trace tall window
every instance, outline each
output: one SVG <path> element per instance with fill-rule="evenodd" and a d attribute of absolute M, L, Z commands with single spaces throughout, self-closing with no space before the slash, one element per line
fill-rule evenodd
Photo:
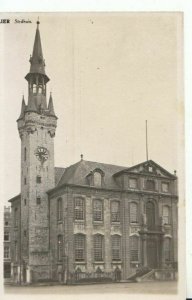
<path fill-rule="evenodd" d="M 74 240 L 75 248 L 75 261 L 84 261 L 85 259 L 85 236 L 82 234 L 76 234 L 75 237 L 75 242 Z"/>
<path fill-rule="evenodd" d="M 94 236 L 94 260 L 97 261 L 103 261 L 103 236 L 98 234 Z"/>
<path fill-rule="evenodd" d="M 62 206 L 62 198 L 58 198 L 57 201 L 57 219 L 58 221 L 62 220 L 62 209 L 63 211 Z"/>
<path fill-rule="evenodd" d="M 10 250 L 9 246 L 4 246 L 4 258 L 10 258 Z"/>
<path fill-rule="evenodd" d="M 5 231 L 4 234 L 4 241 L 9 241 L 10 234 L 9 233 L 9 232 Z"/>
<path fill-rule="evenodd" d="M 26 147 L 24 147 L 24 161 L 26 161 L 26 157 L 27 151 Z"/>
<path fill-rule="evenodd" d="M 171 250 L 170 252 L 171 246 L 171 242 L 170 238 L 165 238 L 164 243 L 164 251 L 165 261 L 170 261 L 171 255 Z"/>
<path fill-rule="evenodd" d="M 57 246 L 58 246 L 57 249 L 57 255 L 58 261 L 61 261 L 62 260 L 63 246 L 63 236 L 62 235 L 58 235 Z"/>
<path fill-rule="evenodd" d="M 139 238 L 136 236 L 131 236 L 130 239 L 130 253 L 132 263 L 134 261 L 139 261 Z"/>
<path fill-rule="evenodd" d="M 165 206 L 167 205 L 163 206 L 163 224 L 170 224 L 170 210 L 169 206 Z"/>
<path fill-rule="evenodd" d="M 84 199 L 80 198 L 75 198 L 74 212 L 74 216 L 75 220 L 84 220 Z"/>
<path fill-rule="evenodd" d="M 36 182 L 40 184 L 41 182 L 41 176 L 38 175 L 36 178 Z"/>
<path fill-rule="evenodd" d="M 112 260 L 120 260 L 121 258 L 121 237 L 118 235 L 113 235 L 112 238 Z"/>
<path fill-rule="evenodd" d="M 130 222 L 133 223 L 137 223 L 138 221 L 138 204 L 134 202 L 131 202 L 130 205 Z"/>
<path fill-rule="evenodd" d="M 155 226 L 155 206 L 153 202 L 149 201 L 146 204 L 146 213 L 147 225 L 148 229 L 153 229 Z"/>
<path fill-rule="evenodd" d="M 102 178 L 100 173 L 98 172 L 94 172 L 94 186 L 96 186 L 101 187 L 102 183 Z"/>
<path fill-rule="evenodd" d="M 15 241 L 14 248 L 15 261 L 19 260 L 18 259 L 18 246 L 17 241 Z"/>
<path fill-rule="evenodd" d="M 155 189 L 155 181 L 151 179 L 148 179 L 146 182 L 146 189 L 149 190 L 154 191 Z"/>
<path fill-rule="evenodd" d="M 103 204 L 102 200 L 99 200 L 97 199 L 93 201 L 93 220 L 96 221 L 102 221 L 103 219 Z"/>
<path fill-rule="evenodd" d="M 137 187 L 137 179 L 135 178 L 129 178 L 129 187 L 133 189 L 136 189 Z"/>
<path fill-rule="evenodd" d="M 18 208 L 15 208 L 14 213 L 14 222 L 16 228 L 18 225 Z"/>
<path fill-rule="evenodd" d="M 111 204 L 111 221 L 114 222 L 120 222 L 120 205 L 119 201 L 112 201 Z"/>

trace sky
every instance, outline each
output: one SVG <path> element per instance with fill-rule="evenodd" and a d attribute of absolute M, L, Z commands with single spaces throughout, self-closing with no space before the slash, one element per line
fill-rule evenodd
<path fill-rule="evenodd" d="M 20 192 L 20 141 L 16 121 L 20 114 L 21 104 L 23 93 L 27 103 L 27 82 L 24 78 L 30 68 L 29 59 L 32 52 L 38 15 L 40 20 L 40 30 L 43 52 L 46 64 L 46 73 L 49 77 L 48 92 L 52 91 L 53 100 L 58 122 L 55 139 L 55 167 L 66 167 L 80 160 L 80 154 L 84 154 L 84 159 L 128 167 L 146 160 L 145 141 L 145 120 L 148 120 L 148 137 L 149 159 L 153 160 L 172 173 L 177 170 L 179 176 L 180 167 L 183 156 L 183 89 L 182 66 L 183 61 L 182 44 L 182 15 L 178 13 L 159 13 L 90 13 L 12 14 L 10 25 L 3 25 L 3 56 L 4 60 L 3 73 L 3 119 L 1 120 L 3 136 L 3 153 L 2 158 L 4 171 L 3 200 L 7 205 L 7 200 Z M 15 19 L 20 20 L 29 20 L 33 23 L 14 24 Z"/>

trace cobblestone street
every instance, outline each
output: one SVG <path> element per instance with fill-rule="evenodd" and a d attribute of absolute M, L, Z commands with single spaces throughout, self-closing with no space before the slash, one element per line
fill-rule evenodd
<path fill-rule="evenodd" d="M 137 293 L 146 294 L 150 293 L 171 294 L 177 293 L 177 282 L 173 281 L 168 282 L 153 282 L 131 283 L 126 283 L 106 284 L 82 285 L 66 286 L 62 285 L 48 286 L 37 285 L 31 286 L 5 286 L 5 293 L 8 294 L 70 294 L 68 295 L 75 294 L 80 294 L 97 293 L 101 294 L 106 293 L 121 293 L 128 294 Z"/>

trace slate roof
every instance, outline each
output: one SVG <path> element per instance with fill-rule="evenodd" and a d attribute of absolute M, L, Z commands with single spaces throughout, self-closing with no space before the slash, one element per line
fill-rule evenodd
<path fill-rule="evenodd" d="M 118 188 L 118 187 L 113 177 L 114 174 L 122 170 L 127 169 L 124 167 L 115 165 L 107 164 L 96 162 L 82 160 L 72 165 L 65 169 L 63 174 L 61 178 L 56 186 L 60 186 L 64 184 L 88 185 L 87 179 L 87 175 L 88 175 L 93 171 L 96 169 L 101 169 L 104 173 L 105 174 L 104 179 L 104 183 L 106 187 L 111 188 Z"/>

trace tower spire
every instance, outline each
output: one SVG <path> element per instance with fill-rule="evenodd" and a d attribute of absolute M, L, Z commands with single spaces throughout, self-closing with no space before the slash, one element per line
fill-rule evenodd
<path fill-rule="evenodd" d="M 24 116 L 24 115 L 26 108 L 25 100 L 24 99 L 24 94 L 22 98 L 21 112 L 19 117 L 18 120 L 23 118 Z"/>
<path fill-rule="evenodd" d="M 42 48 L 40 34 L 39 25 L 40 23 L 38 18 L 34 43 L 32 56 L 30 58 L 31 67 L 30 65 L 30 71 L 26 76 L 25 78 L 28 80 L 30 76 L 30 74 L 40 74 L 44 75 L 45 81 L 45 83 L 49 81 L 49 79 L 45 72 L 45 61 L 44 61 Z"/>
<path fill-rule="evenodd" d="M 56 116 L 54 110 L 53 101 L 52 97 L 52 93 L 50 93 L 49 104 L 48 105 L 49 115 L 57 117 Z"/>

